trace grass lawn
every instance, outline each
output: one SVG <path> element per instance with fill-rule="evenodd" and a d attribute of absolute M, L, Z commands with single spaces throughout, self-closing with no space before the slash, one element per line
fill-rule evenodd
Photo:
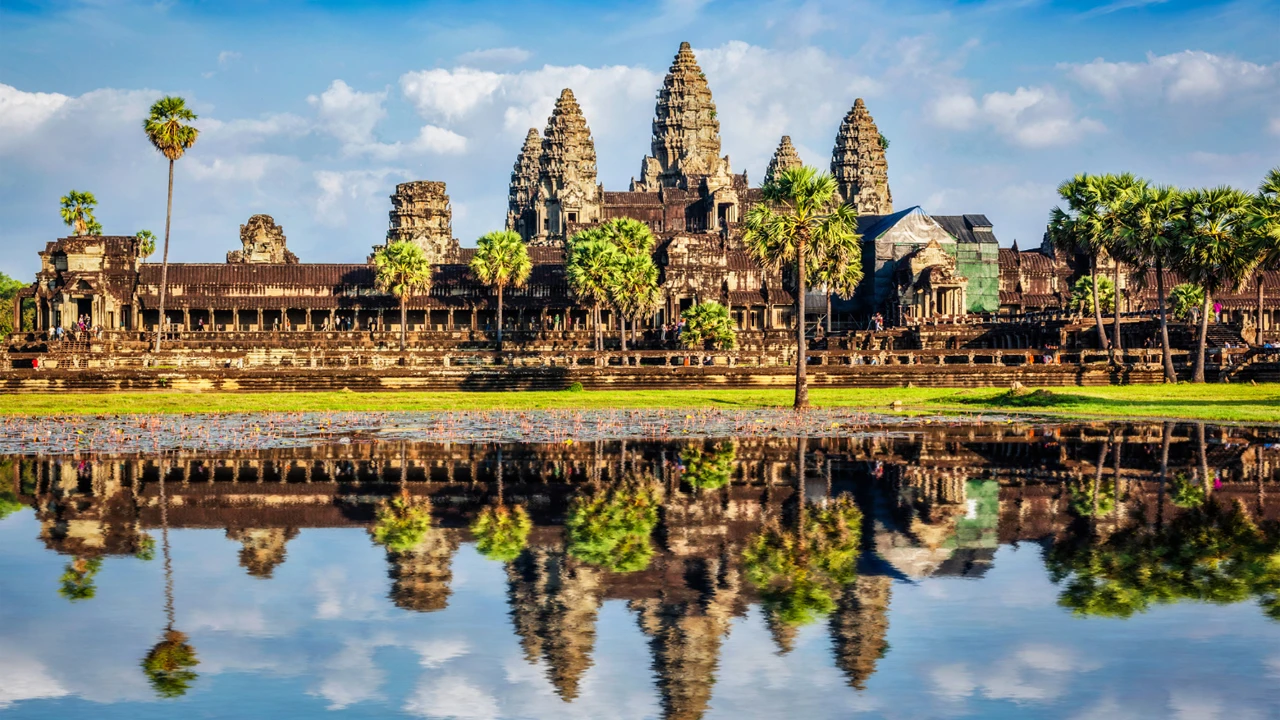
<path fill-rule="evenodd" d="M 155 392 L 26 394 L 0 396 L 0 415 L 336 411 L 384 411 L 681 408 L 694 407 L 788 407 L 793 397 L 789 389 L 723 389 L 703 390 L 546 392 L 224 393 Z M 1003 389 L 916 388 L 904 389 L 812 389 L 811 400 L 816 407 L 839 406 L 886 412 L 893 401 L 902 401 L 901 413 L 968 413 L 990 411 L 1011 411 L 1071 417 L 1171 418 L 1245 422 L 1280 422 L 1280 385 L 1201 385 L 1179 384 L 1079 388 L 1070 387 L 1013 396 Z"/>

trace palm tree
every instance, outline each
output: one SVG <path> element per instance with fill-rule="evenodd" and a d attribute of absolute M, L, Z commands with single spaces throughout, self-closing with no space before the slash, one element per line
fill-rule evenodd
<path fill-rule="evenodd" d="M 683 316 L 686 322 L 680 338 L 684 348 L 702 350 L 710 342 L 715 349 L 733 349 L 736 345 L 736 334 L 733 322 L 726 307 L 717 302 L 712 301 L 697 304 L 684 311 Z"/>
<path fill-rule="evenodd" d="M 1113 358 L 1122 352 L 1121 339 L 1120 277 L 1125 255 L 1124 236 L 1125 222 L 1125 210 L 1132 200 L 1143 192 L 1147 186 L 1147 181 L 1136 178 L 1130 173 L 1102 176 L 1102 214 L 1101 219 L 1105 228 L 1105 240 L 1104 245 L 1113 262 L 1113 285 L 1116 291 L 1116 296 L 1113 312 Z"/>
<path fill-rule="evenodd" d="M 608 240 L 597 227 L 579 232 L 569 239 L 566 263 L 566 274 L 570 287 L 577 296 L 591 308 L 595 335 L 596 351 L 603 350 L 600 307 L 610 299 L 609 288 L 613 281 L 622 257 L 614 244 Z"/>
<path fill-rule="evenodd" d="M 1257 345 L 1262 345 L 1262 334 L 1264 305 L 1263 288 L 1263 272 L 1269 270 L 1280 270 L 1280 166 L 1270 171 L 1259 188 L 1253 222 L 1254 252 L 1257 258 L 1256 271 L 1257 309 Z"/>
<path fill-rule="evenodd" d="M 860 246 L 856 228 L 856 211 L 850 206 L 837 203 L 837 182 L 829 175 L 807 166 L 787 169 L 777 175 L 762 189 L 766 202 L 753 206 L 748 212 L 745 225 L 744 241 L 753 259 L 764 267 L 775 270 L 793 263 L 796 270 L 796 387 L 794 407 L 800 410 L 809 406 L 806 370 L 805 302 L 806 274 L 821 273 L 845 284 L 861 275 Z"/>
<path fill-rule="evenodd" d="M 1226 288 L 1237 287 L 1254 265 L 1248 247 L 1251 236 L 1251 213 L 1255 205 L 1255 197 L 1241 191 L 1226 187 L 1213 189 L 1189 191 L 1183 194 L 1177 206 L 1177 222 L 1179 241 L 1177 252 L 1179 273 L 1204 290 L 1204 296 L 1192 382 L 1204 383 L 1205 379 L 1205 352 L 1207 340 L 1208 318 L 1213 295 Z"/>
<path fill-rule="evenodd" d="M 165 304 L 173 191 L 174 163 L 184 155 L 185 151 L 194 145 L 199 133 L 198 129 L 182 123 L 197 120 L 196 114 L 186 107 L 184 99 L 179 97 L 165 96 L 151 106 L 148 117 L 143 122 L 144 131 L 154 148 L 169 160 L 168 194 L 158 309 L 159 319 L 155 343 L 155 352 L 160 351 L 165 315 Z"/>
<path fill-rule="evenodd" d="M 143 669 L 157 695 L 163 698 L 173 698 L 183 696 L 198 676 L 194 669 L 199 662 L 194 649 L 188 642 L 188 636 L 174 628 L 175 620 L 173 573 L 167 522 L 167 497 L 165 491 L 165 481 L 167 469 L 162 468 L 160 475 L 160 502 L 165 580 L 165 609 L 167 620 L 166 629 L 160 642 L 153 646 L 141 663 Z"/>
<path fill-rule="evenodd" d="M 624 320 L 630 322 L 633 342 L 633 346 L 636 336 L 636 327 L 640 317 L 656 310 L 660 299 L 658 280 L 658 270 L 650 255 L 646 252 L 642 254 L 624 256 L 618 264 L 615 272 L 611 278 L 608 289 L 610 298 L 614 306 Z M 622 350 L 626 351 L 626 328 L 622 327 Z"/>
<path fill-rule="evenodd" d="M 407 305 L 409 297 L 417 291 L 429 291 L 432 280 L 432 267 L 422 248 L 408 240 L 400 240 L 388 244 L 374 254 L 373 260 L 376 276 L 376 284 L 380 289 L 398 298 L 400 310 L 400 351 L 404 352 L 406 348 L 407 322 Z"/>
<path fill-rule="evenodd" d="M 532 267 L 527 248 L 520 235 L 513 231 L 504 230 L 487 233 L 478 240 L 476 253 L 470 263 L 470 269 L 480 281 L 497 289 L 497 347 L 501 352 L 503 333 L 503 294 L 506 286 L 522 287 L 530 276 Z"/>
<path fill-rule="evenodd" d="M 655 242 L 654 236 L 646 223 L 630 218 L 617 218 L 604 223 L 600 228 L 605 238 L 609 240 L 620 252 L 627 256 L 650 255 Z"/>
<path fill-rule="evenodd" d="M 1129 196 L 1122 213 L 1121 241 L 1117 245 L 1120 256 L 1138 271 L 1138 277 L 1145 279 L 1148 269 L 1155 270 L 1164 377 L 1166 382 L 1176 382 L 1168 331 L 1164 277 L 1165 262 L 1177 243 L 1176 227 L 1173 221 L 1180 190 L 1169 186 L 1146 186 Z"/>
<path fill-rule="evenodd" d="M 95 227 L 100 228 L 94 217 L 94 209 L 97 202 L 95 196 L 90 192 L 81 192 L 74 189 L 60 199 L 61 204 L 60 215 L 65 224 L 73 228 L 74 234 L 78 236 L 92 235 Z"/>
<path fill-rule="evenodd" d="M 1111 349 L 1103 326 L 1097 279 L 1097 261 L 1104 237 L 1099 219 L 1101 202 L 1098 179 L 1087 174 L 1078 174 L 1073 179 L 1063 182 L 1058 188 L 1058 194 L 1066 202 L 1067 208 L 1055 207 L 1051 210 L 1047 231 L 1051 242 L 1058 249 L 1069 254 L 1085 254 L 1089 260 L 1090 275 L 1093 283 L 1093 310 L 1100 349 Z"/>
<path fill-rule="evenodd" d="M 138 254 L 144 260 L 154 254 L 156 247 L 156 240 L 155 235 L 150 231 L 145 229 L 137 232 L 135 237 L 138 239 Z"/>

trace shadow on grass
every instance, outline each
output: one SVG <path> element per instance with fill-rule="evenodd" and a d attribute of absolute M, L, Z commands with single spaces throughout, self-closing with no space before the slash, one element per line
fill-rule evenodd
<path fill-rule="evenodd" d="M 1038 389 L 1031 391 L 1008 391 L 994 397 L 978 398 L 963 397 L 953 398 L 957 404 L 979 406 L 990 408 L 1047 408 L 1088 405 L 1097 402 L 1098 398 L 1088 396 L 1056 393 L 1043 389 Z"/>

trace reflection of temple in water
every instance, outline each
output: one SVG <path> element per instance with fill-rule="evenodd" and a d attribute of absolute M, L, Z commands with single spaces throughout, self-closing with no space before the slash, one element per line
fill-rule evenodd
<path fill-rule="evenodd" d="M 770 517 L 781 517 L 797 502 L 794 440 L 744 439 L 735 442 L 730 482 L 723 487 L 696 489 L 681 479 L 681 444 L 640 441 L 503 447 L 500 466 L 497 447 L 393 443 L 153 457 L 102 456 L 25 458 L 0 462 L 1 484 L 37 510 L 41 540 L 52 550 L 79 558 L 139 553 L 160 521 L 160 481 L 163 473 L 170 528 L 223 528 L 247 573 L 266 580 L 287 558 L 287 544 L 308 527 L 367 527 L 379 502 L 400 493 L 431 498 L 435 524 L 425 541 L 410 552 L 388 552 L 390 598 L 401 608 L 425 612 L 444 609 L 449 599 L 452 559 L 477 512 L 495 499 L 495 473 L 502 467 L 505 502 L 526 507 L 535 523 L 527 549 L 506 567 L 510 619 L 528 662 L 543 665 L 550 683 L 565 702 L 578 698 L 595 649 L 597 614 L 605 600 L 626 601 L 648 643 L 665 718 L 699 718 L 710 705 L 725 637 L 759 596 L 743 578 L 742 549 Z M 1168 496 L 1171 482 L 1195 483 L 1218 504 L 1242 503 L 1261 518 L 1280 519 L 1280 505 L 1269 491 L 1280 468 L 1280 431 L 1210 428 L 1202 444 L 1196 426 L 1151 425 L 1044 427 L 1012 424 L 951 426 L 810 441 L 803 497 L 814 505 L 850 492 L 862 510 L 864 555 L 858 579 L 841 590 L 827 626 L 836 665 L 852 688 L 865 689 L 886 649 L 893 581 L 938 576 L 980 577 L 993 564 L 998 543 L 1054 541 L 1088 508 L 1096 531 L 1176 517 L 1181 511 Z M 653 559 L 643 571 L 610 573 L 569 556 L 562 525 L 574 496 L 622 477 L 625 472 L 648 473 L 664 486 Z M 774 622 L 771 628 L 781 649 L 793 642 L 795 628 Z"/>

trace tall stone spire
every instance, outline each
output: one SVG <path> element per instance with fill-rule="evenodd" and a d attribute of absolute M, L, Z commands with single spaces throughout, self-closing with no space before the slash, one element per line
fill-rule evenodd
<path fill-rule="evenodd" d="M 662 187 L 688 187 L 689 177 L 728 174 L 728 158 L 720 158 L 721 144 L 716 108 L 705 76 L 698 64 L 689 43 L 683 42 L 680 47 L 659 92 L 652 128 L 651 155 L 642 162 L 641 180 L 633 182 L 633 190 L 655 191 Z"/>
<path fill-rule="evenodd" d="M 562 242 L 574 225 L 591 223 L 599 219 L 600 193 L 597 183 L 595 147 L 587 123 L 571 90 L 567 88 L 562 91 L 545 129 L 539 161 L 539 184 L 535 198 L 540 204 L 536 236 L 541 243 L 552 244 Z"/>
<path fill-rule="evenodd" d="M 410 241 L 422 248 L 432 263 L 449 262 L 459 251 L 459 241 L 451 235 L 451 206 L 444 182 L 428 181 L 416 181 L 398 184 L 391 198 L 392 208 L 389 214 L 389 228 L 385 242 Z M 373 249 L 374 254 L 386 246 L 377 244 Z"/>
<path fill-rule="evenodd" d="M 539 167 L 542 145 L 541 138 L 536 128 L 530 128 L 522 148 L 517 157 L 511 176 L 509 192 L 509 207 L 506 228 L 518 232 L 527 240 L 538 231 L 534 224 L 537 215 L 533 212 L 533 197 L 538 185 L 540 168 Z"/>
<path fill-rule="evenodd" d="M 803 164 L 796 150 L 792 144 L 790 136 L 782 136 L 780 143 L 767 167 L 764 178 L 764 183 L 768 184 L 776 175 L 784 170 L 802 166 Z"/>
<path fill-rule="evenodd" d="M 892 199 L 887 176 L 887 165 L 882 137 L 863 100 L 859 98 L 842 122 L 836 139 L 831 162 L 832 173 L 839 184 L 839 191 L 845 202 L 854 206 L 859 214 L 880 215 L 892 213 Z"/>

